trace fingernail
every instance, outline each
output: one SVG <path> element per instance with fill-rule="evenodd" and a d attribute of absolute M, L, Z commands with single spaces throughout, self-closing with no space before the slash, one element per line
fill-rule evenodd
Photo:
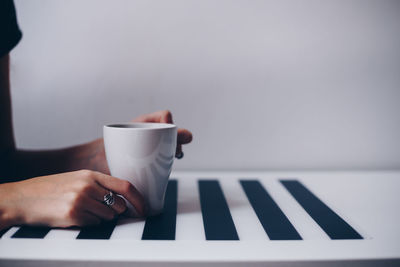
<path fill-rule="evenodd" d="M 179 151 L 181 152 L 176 153 L 175 157 L 178 159 L 180 159 L 184 157 L 184 155 L 183 151 Z"/>

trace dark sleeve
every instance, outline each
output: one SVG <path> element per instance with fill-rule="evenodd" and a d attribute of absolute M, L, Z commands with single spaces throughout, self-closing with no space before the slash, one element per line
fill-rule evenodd
<path fill-rule="evenodd" d="M 22 34 L 18 26 L 17 22 L 16 13 L 14 5 L 13 0 L 0 0 L 0 57 L 1 57 L 7 54 L 17 45 L 21 38 Z"/>

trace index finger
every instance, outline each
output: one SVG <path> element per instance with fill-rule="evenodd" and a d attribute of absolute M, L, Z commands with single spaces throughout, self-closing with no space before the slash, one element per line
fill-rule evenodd
<path fill-rule="evenodd" d="M 133 205 L 140 215 L 144 216 L 145 214 L 144 210 L 145 202 L 143 197 L 137 189 L 128 181 L 107 175 L 99 172 L 95 179 L 100 185 L 116 193 L 122 195 L 126 199 Z"/>

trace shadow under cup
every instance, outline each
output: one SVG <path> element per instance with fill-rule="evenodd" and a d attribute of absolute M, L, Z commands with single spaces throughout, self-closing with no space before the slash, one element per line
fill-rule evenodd
<path fill-rule="evenodd" d="M 148 210 L 147 215 L 155 215 L 162 212 L 165 194 L 175 155 L 177 139 L 177 128 L 174 124 L 156 123 L 127 123 L 123 124 L 115 124 L 107 125 L 103 127 L 104 142 L 107 162 L 112 176 L 127 180 L 132 183 L 145 198 Z M 132 216 L 138 215 L 134 208 L 128 201 L 129 214 Z"/>

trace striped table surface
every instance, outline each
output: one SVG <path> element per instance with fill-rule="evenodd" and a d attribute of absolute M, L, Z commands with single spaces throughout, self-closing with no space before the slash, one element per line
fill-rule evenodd
<path fill-rule="evenodd" d="M 167 187 L 163 213 L 146 219 L 123 218 L 87 228 L 57 229 L 29 226 L 13 227 L 0 231 L 0 263 L 12 264 L 25 260 L 35 260 L 30 263 L 56 263 L 60 261 L 80 261 L 130 263 L 190 263 L 206 262 L 238 264 L 279 263 L 286 262 L 332 264 L 358 261 L 358 264 L 398 264 L 400 257 L 400 214 L 397 208 L 400 198 L 397 189 L 400 185 L 400 172 L 328 172 L 291 173 L 253 172 L 242 173 L 234 172 L 177 172 L 172 174 Z"/>

